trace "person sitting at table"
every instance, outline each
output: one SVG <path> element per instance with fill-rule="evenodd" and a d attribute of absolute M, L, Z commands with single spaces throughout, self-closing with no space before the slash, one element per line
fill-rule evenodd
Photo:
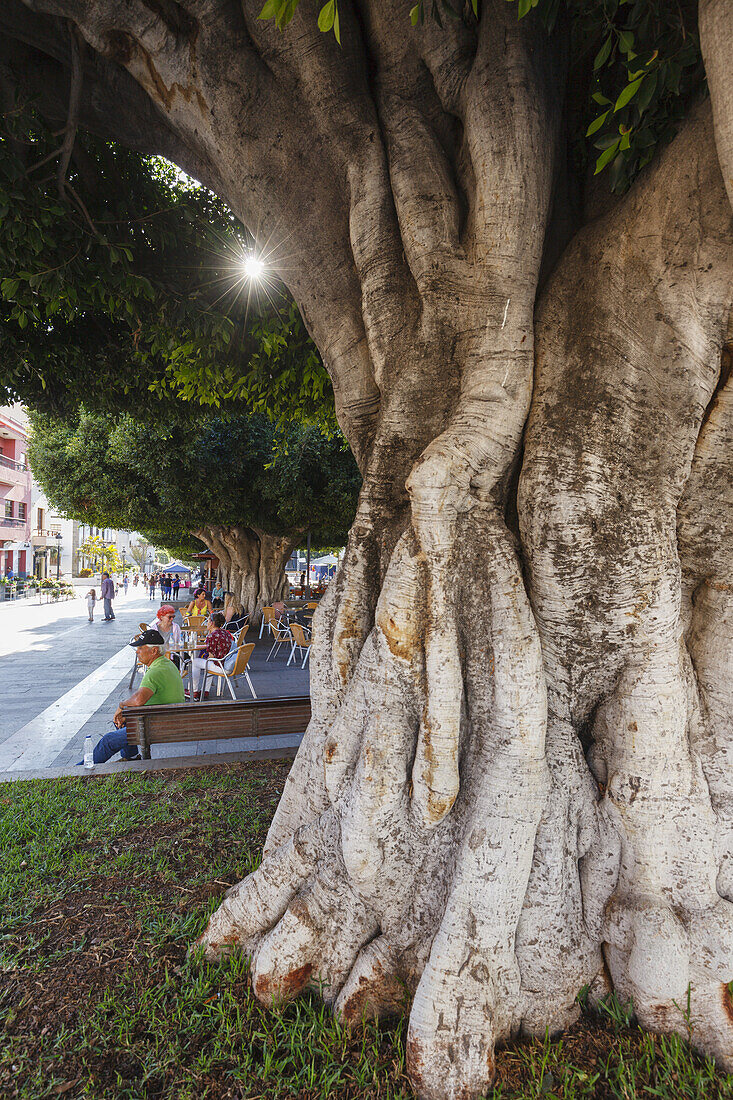
<path fill-rule="evenodd" d="M 234 645 L 235 640 L 231 633 L 224 628 L 225 624 L 223 612 L 215 611 L 210 616 L 211 631 L 205 638 L 203 649 L 198 650 L 198 655 L 193 658 L 191 671 L 193 696 L 196 701 L 200 698 L 201 681 L 206 667 L 208 658 L 214 658 L 221 660 L 227 657 Z"/>
<path fill-rule="evenodd" d="M 224 607 L 223 611 L 225 622 L 225 628 L 235 636 L 249 620 L 249 616 L 245 614 L 241 601 L 232 593 L 227 593 L 224 603 Z"/>
<path fill-rule="evenodd" d="M 211 602 L 207 597 L 205 589 L 199 587 L 194 594 L 194 598 L 182 611 L 189 616 L 199 616 L 204 617 L 210 614 L 212 610 Z"/>
<path fill-rule="evenodd" d="M 278 623 L 282 622 L 288 624 L 288 613 L 284 603 L 281 599 L 273 602 L 272 606 L 276 619 Z"/>
<path fill-rule="evenodd" d="M 225 593 L 223 588 L 219 581 L 217 580 L 214 585 L 212 591 L 212 606 L 216 609 L 223 607 Z"/>
<path fill-rule="evenodd" d="M 124 710 L 130 707 L 181 703 L 185 701 L 183 683 L 179 672 L 173 663 L 164 656 L 165 641 L 158 629 L 148 629 L 128 644 L 137 649 L 138 660 L 147 670 L 137 691 L 118 705 L 113 718 L 115 729 L 105 734 L 94 748 L 93 757 L 95 764 L 106 762 L 119 751 L 124 760 L 139 759 L 138 746 L 127 744 Z"/>
<path fill-rule="evenodd" d="M 147 625 L 151 629 L 158 630 L 164 638 L 166 654 L 173 650 L 183 650 L 184 644 L 181 629 L 174 619 L 176 612 L 175 608 L 169 604 L 163 604 L 158 610 L 155 619 Z M 182 654 L 174 652 L 170 657 L 180 670 Z"/>

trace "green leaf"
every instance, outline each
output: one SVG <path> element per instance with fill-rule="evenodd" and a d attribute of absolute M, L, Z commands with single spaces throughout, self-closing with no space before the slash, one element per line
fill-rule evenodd
<path fill-rule="evenodd" d="M 258 16 L 258 19 L 263 20 L 268 20 L 276 17 L 280 9 L 282 0 L 266 0 L 264 5 Z"/>
<path fill-rule="evenodd" d="M 603 169 L 614 157 L 618 151 L 618 147 L 620 143 L 620 139 L 615 139 L 617 140 L 603 152 L 597 160 L 594 175 L 599 174 Z"/>
<path fill-rule="evenodd" d="M 608 59 L 610 55 L 613 43 L 613 37 L 610 33 L 598 52 L 594 61 L 594 71 L 596 71 L 602 67 Z"/>
<path fill-rule="evenodd" d="M 340 21 L 339 16 L 338 5 L 337 0 L 335 0 L 335 11 L 333 28 L 335 37 L 338 44 L 341 45 L 340 30 Z"/>
<path fill-rule="evenodd" d="M 422 0 L 419 0 L 418 4 L 413 7 L 410 12 L 410 19 L 412 26 L 416 26 L 419 20 L 421 22 L 422 6 Z"/>
<path fill-rule="evenodd" d="M 318 27 L 320 31 L 325 33 L 331 30 L 334 24 L 336 11 L 335 4 L 335 0 L 328 0 L 321 9 L 318 16 Z"/>
<path fill-rule="evenodd" d="M 610 112 L 610 108 L 595 119 L 589 126 L 586 132 L 586 137 L 588 137 L 600 130 L 604 123 Z"/>
<path fill-rule="evenodd" d="M 3 296 L 11 299 L 18 289 L 19 283 L 18 279 L 4 279 L 0 285 Z"/>
<path fill-rule="evenodd" d="M 600 105 L 612 105 L 612 100 L 611 100 L 600 92 L 596 91 L 592 96 L 593 101 Z"/>
<path fill-rule="evenodd" d="M 634 34 L 630 31 L 625 31 L 621 30 L 619 34 L 619 44 L 621 52 L 628 54 L 632 51 L 634 44 Z"/>
<path fill-rule="evenodd" d="M 622 91 L 617 100 L 613 111 L 616 112 L 628 104 L 634 97 L 638 91 L 645 77 L 641 77 L 628 84 Z"/>
<path fill-rule="evenodd" d="M 637 99 L 637 107 L 640 113 L 643 113 L 649 105 L 655 93 L 657 85 L 657 73 L 653 72 L 644 79 L 642 87 Z"/>

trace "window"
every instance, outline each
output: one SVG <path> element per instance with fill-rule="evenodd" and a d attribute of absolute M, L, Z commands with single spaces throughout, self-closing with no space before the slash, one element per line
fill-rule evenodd
<path fill-rule="evenodd" d="M 39 507 L 37 510 L 37 531 L 43 531 L 45 524 L 45 510 Z"/>
<path fill-rule="evenodd" d="M 9 519 L 13 518 L 13 502 L 6 499 L 5 504 L 5 518 Z"/>
<path fill-rule="evenodd" d="M 24 521 L 27 517 L 27 506 L 25 502 L 20 502 L 18 508 L 18 518 Z"/>

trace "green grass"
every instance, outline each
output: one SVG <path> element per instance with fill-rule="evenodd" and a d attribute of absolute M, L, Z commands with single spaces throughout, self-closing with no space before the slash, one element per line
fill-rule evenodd
<path fill-rule="evenodd" d="M 409 1100 L 412 1096 L 405 1068 L 405 1020 L 346 1031 L 324 1006 L 316 991 L 279 1011 L 264 1011 L 249 993 L 247 962 L 234 958 L 213 966 L 188 957 L 187 951 L 227 886 L 255 867 L 288 765 L 268 764 L 183 772 L 26 782 L 0 787 L 0 1030 L 0 1097 L 33 1100 L 54 1096 L 140 1100 L 285 1100 Z M 693 1053 L 681 1038 L 647 1036 L 633 1026 L 628 1009 L 611 1000 L 599 1016 L 589 1012 L 560 1040 L 521 1042 L 497 1053 L 499 1081 L 486 1100 L 702 1100 L 733 1099 L 733 1080 Z"/>

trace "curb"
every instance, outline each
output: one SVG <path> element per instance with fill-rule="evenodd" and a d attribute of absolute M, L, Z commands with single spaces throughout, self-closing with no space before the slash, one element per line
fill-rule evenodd
<path fill-rule="evenodd" d="M 0 784 L 13 782 L 56 779 L 60 778 L 93 779 L 95 776 L 134 772 L 148 772 L 186 768 L 198 768 L 224 764 L 275 759 L 293 759 L 297 752 L 297 745 L 288 747 L 238 752 L 177 757 L 162 757 L 157 759 L 111 763 L 95 766 L 93 770 L 88 771 L 80 766 L 8 772 L 0 773 Z"/>

